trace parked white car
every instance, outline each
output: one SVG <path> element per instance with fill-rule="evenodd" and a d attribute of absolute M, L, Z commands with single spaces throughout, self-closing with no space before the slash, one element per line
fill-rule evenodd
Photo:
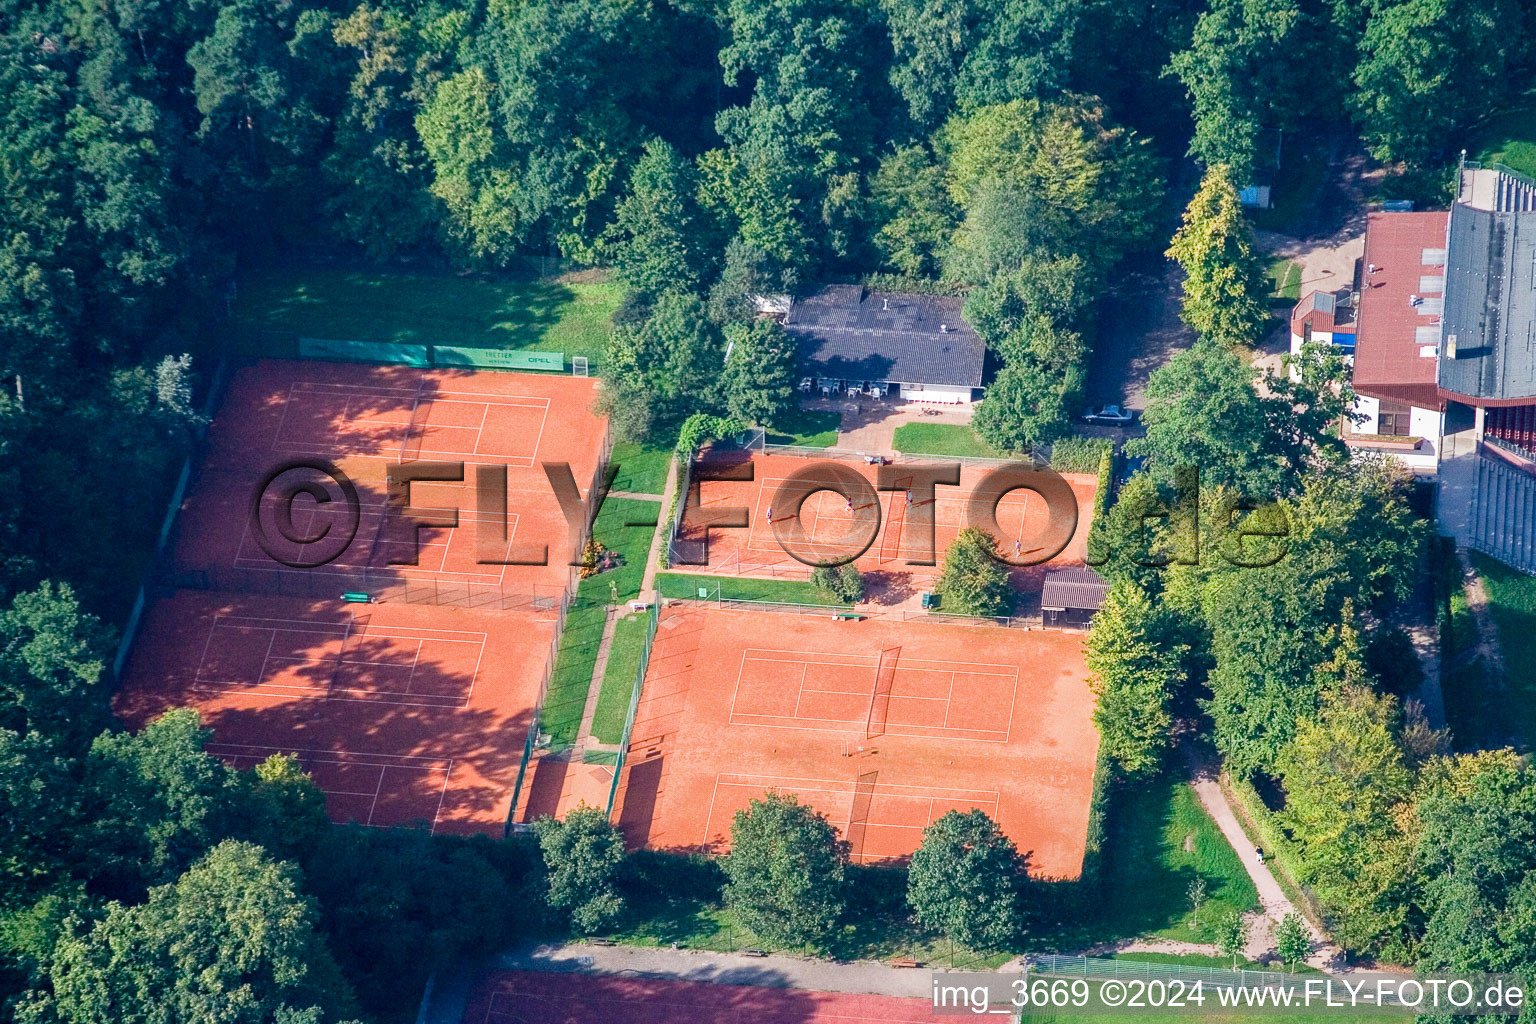
<path fill-rule="evenodd" d="M 1106 405 L 1095 411 L 1090 411 L 1083 416 L 1085 422 L 1097 424 L 1116 425 L 1125 425 L 1131 423 L 1134 418 L 1134 412 L 1114 404 Z"/>

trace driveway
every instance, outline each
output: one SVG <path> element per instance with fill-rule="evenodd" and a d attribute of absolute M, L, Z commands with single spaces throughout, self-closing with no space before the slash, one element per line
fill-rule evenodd
<path fill-rule="evenodd" d="M 1116 277 L 1101 303 L 1097 335 L 1090 360 L 1085 399 L 1087 407 L 1115 404 L 1138 411 L 1145 408 L 1144 390 L 1150 374 L 1179 351 L 1192 346 L 1196 335 L 1179 319 L 1183 274 L 1176 263 L 1154 252 L 1126 258 L 1116 270 Z"/>

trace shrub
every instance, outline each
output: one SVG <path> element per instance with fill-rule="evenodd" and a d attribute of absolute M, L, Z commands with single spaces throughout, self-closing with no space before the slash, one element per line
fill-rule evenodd
<path fill-rule="evenodd" d="M 853 604 L 863 599 L 865 592 L 865 584 L 861 573 L 851 562 L 838 566 L 819 566 L 813 569 L 811 582 L 818 587 L 834 595 L 846 603 Z"/>

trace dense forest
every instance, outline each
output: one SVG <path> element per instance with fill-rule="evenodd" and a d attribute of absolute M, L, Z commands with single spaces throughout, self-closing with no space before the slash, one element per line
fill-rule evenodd
<path fill-rule="evenodd" d="M 284 758 L 241 773 L 202 753 L 205 732 L 189 712 L 124 735 L 107 712 L 112 644 L 199 421 L 198 402 L 243 269 L 324 253 L 379 263 L 511 273 L 535 256 L 609 268 L 628 289 L 603 363 L 606 403 L 624 437 L 662 433 L 697 411 L 768 423 L 792 401 L 793 352 L 774 325 L 752 319 L 752 296 L 853 279 L 961 294 L 997 371 L 975 428 L 1010 452 L 1060 437 L 1079 403 L 1101 292 L 1122 258 L 1167 249 L 1185 199 L 1195 196 L 1171 251 L 1189 275 L 1185 316 L 1203 340 L 1153 380 L 1146 463 L 1104 530 L 1140 530 L 1132 513 L 1170 501 L 1173 464 L 1195 451 L 1226 467 L 1222 484 L 1279 494 L 1304 534 L 1282 574 L 1110 567 L 1115 596 L 1093 642 L 1106 746 L 1129 779 L 1159 764 L 1173 717 L 1202 714 L 1234 771 L 1280 784 L 1317 888 L 1349 948 L 1440 966 L 1530 966 L 1536 789 L 1526 765 L 1502 751 L 1451 758 L 1390 689 L 1401 642 L 1372 614 L 1405 591 L 1424 540 L 1389 472 L 1340 466 L 1324 426 L 1338 414 L 1327 360 L 1260 393 L 1239 350 L 1256 339 L 1252 245 L 1234 190 L 1273 168 L 1289 139 L 1346 132 L 1433 197 L 1464 129 L 1527 85 L 1536 10 L 1513 0 L 591 0 L 5 0 L 0 10 L 0 780 L 0 989 L 5 1015 L 36 1024 L 199 1019 L 304 1023 L 408 1016 L 430 969 L 539 926 L 550 898 L 544 860 L 527 846 L 325 826 L 316 789 Z M 1319 777 L 1322 762 L 1360 773 Z"/>

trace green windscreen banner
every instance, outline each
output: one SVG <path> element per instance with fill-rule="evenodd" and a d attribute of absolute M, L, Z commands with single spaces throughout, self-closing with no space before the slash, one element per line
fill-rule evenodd
<path fill-rule="evenodd" d="M 431 365 L 428 349 L 426 345 L 383 342 L 370 342 L 300 337 L 298 345 L 300 358 L 312 358 L 344 361 L 401 364 L 416 367 L 427 367 Z"/>
<path fill-rule="evenodd" d="M 479 368 L 555 372 L 565 372 L 565 359 L 563 353 L 538 351 L 524 351 L 441 345 L 433 345 L 433 359 L 437 366 L 459 366 Z"/>

